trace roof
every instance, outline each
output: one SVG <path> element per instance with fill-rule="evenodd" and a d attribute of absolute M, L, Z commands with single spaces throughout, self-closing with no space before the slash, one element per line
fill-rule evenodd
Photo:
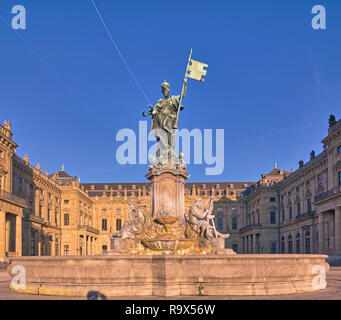
<path fill-rule="evenodd" d="M 53 176 L 54 174 L 56 178 L 71 178 L 71 176 L 67 173 L 64 171 L 60 171 L 49 175 L 49 177 Z"/>
<path fill-rule="evenodd" d="M 133 185 L 135 189 L 141 189 L 150 185 L 150 182 L 137 182 L 135 183 L 81 183 L 85 190 L 96 190 L 100 191 L 109 190 L 121 190 L 125 189 L 129 190 L 133 190 Z M 205 186 L 205 189 L 210 189 L 214 188 L 218 189 L 224 189 L 228 188 L 233 189 L 244 189 L 257 182 L 253 182 L 247 181 L 249 182 L 185 182 L 185 189 L 191 189 L 193 185 L 197 188 L 202 188 L 202 186 Z"/>

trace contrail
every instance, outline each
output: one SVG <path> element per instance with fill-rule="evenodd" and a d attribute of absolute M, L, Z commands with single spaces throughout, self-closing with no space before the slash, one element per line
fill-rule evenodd
<path fill-rule="evenodd" d="M 150 100 L 149 99 L 140 85 L 132 71 L 129 67 L 120 50 L 118 46 L 114 40 L 111 33 L 106 24 L 95 3 L 94 0 L 91 0 L 94 7 L 111 41 L 114 47 L 121 59 L 124 65 L 132 78 L 136 85 L 144 96 L 149 104 L 151 104 Z"/>

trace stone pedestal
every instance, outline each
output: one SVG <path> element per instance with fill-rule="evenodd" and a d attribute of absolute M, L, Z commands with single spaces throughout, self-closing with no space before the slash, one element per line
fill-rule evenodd
<path fill-rule="evenodd" d="M 158 167 L 150 166 L 150 170 L 145 177 L 151 181 L 151 215 L 153 219 L 168 216 L 177 217 L 179 222 L 184 221 L 185 208 L 184 203 L 184 186 L 185 180 L 191 176 L 186 171 L 186 165 L 169 165 L 167 166 Z"/>

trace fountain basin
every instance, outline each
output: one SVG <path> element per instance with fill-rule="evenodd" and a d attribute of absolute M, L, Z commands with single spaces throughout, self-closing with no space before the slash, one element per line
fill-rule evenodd
<path fill-rule="evenodd" d="M 327 255 L 298 255 L 294 254 L 284 255 L 257 254 L 251 255 L 236 254 L 232 255 L 126 255 L 104 256 L 16 257 L 10 259 L 9 274 L 15 265 L 24 266 L 26 274 L 26 284 L 25 288 L 10 289 L 20 292 L 48 295 L 85 296 L 91 291 L 97 291 L 106 296 L 172 296 L 187 295 L 191 296 L 206 295 L 222 296 L 227 295 L 264 295 L 287 294 L 322 290 L 323 286 L 316 287 L 317 279 L 323 280 L 329 269 L 329 264 L 325 262 Z"/>
<path fill-rule="evenodd" d="M 160 238 L 146 239 L 141 239 L 141 241 L 145 247 L 152 250 L 163 251 L 168 251 L 181 250 L 190 248 L 193 244 L 193 240 L 191 239 L 180 239 L 170 238 L 158 237 Z"/>

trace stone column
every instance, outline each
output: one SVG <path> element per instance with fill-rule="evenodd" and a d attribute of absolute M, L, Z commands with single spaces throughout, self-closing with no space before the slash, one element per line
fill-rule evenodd
<path fill-rule="evenodd" d="M 252 234 L 249 235 L 250 241 L 250 253 L 253 253 L 253 246 L 252 239 L 253 241 Z"/>
<path fill-rule="evenodd" d="M 42 241 L 40 233 L 35 234 L 38 236 L 38 240 L 37 238 L 38 244 L 38 256 L 41 256 L 41 248 L 42 244 L 41 241 Z"/>
<path fill-rule="evenodd" d="M 335 254 L 337 255 L 341 255 L 341 207 L 337 207 L 335 210 L 335 228 L 334 226 L 335 234 Z"/>
<path fill-rule="evenodd" d="M 52 236 L 52 240 L 51 247 L 52 245 L 51 250 L 51 256 L 55 256 L 55 243 L 56 235 L 50 235 Z"/>
<path fill-rule="evenodd" d="M 16 245 L 16 253 L 18 256 L 22 256 L 22 217 L 19 215 L 17 215 L 16 218 L 16 237 L 15 241 Z"/>
<path fill-rule="evenodd" d="M 318 220 L 319 224 L 318 228 L 319 238 L 319 253 L 324 253 L 325 248 L 324 241 L 325 241 L 324 226 L 323 212 L 321 212 L 320 214 L 319 212 Z"/>
<path fill-rule="evenodd" d="M 6 231 L 5 229 L 6 225 L 6 213 L 2 210 L 0 210 L 0 257 L 5 257 L 6 249 Z"/>

